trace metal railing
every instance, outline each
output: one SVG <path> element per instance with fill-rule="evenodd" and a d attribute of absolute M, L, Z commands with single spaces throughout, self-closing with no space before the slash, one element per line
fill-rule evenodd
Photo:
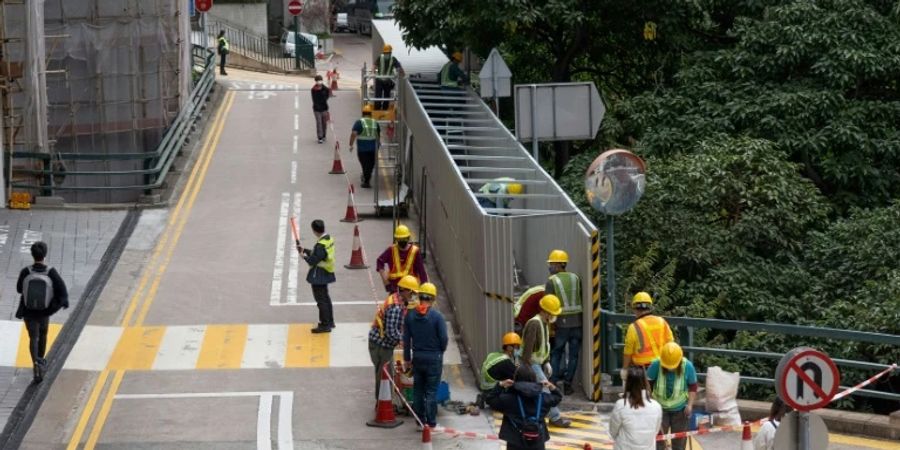
<path fill-rule="evenodd" d="M 900 347 L 900 336 L 881 333 L 854 331 L 828 328 L 761 322 L 754 322 L 682 317 L 664 317 L 671 327 L 686 332 L 679 340 L 689 359 L 693 361 L 696 354 L 705 354 L 735 358 L 750 358 L 770 360 L 779 360 L 784 356 L 783 352 L 760 351 L 694 346 L 694 336 L 696 329 L 757 332 L 786 336 L 809 338 L 822 338 L 831 340 L 869 343 Z M 624 346 L 619 336 L 624 334 L 622 328 L 614 325 L 626 325 L 635 321 L 635 316 L 630 314 L 612 313 L 603 309 L 601 313 L 604 370 L 611 375 L 615 374 L 620 370 L 619 357 Z M 865 361 L 834 358 L 835 365 L 844 367 L 867 370 L 883 370 L 887 365 Z M 866 389 L 861 389 L 852 395 L 900 401 L 900 393 L 885 392 Z M 775 385 L 772 378 L 747 376 L 741 375 L 741 383 Z M 705 374 L 697 372 L 699 377 L 705 378 Z"/>
<path fill-rule="evenodd" d="M 12 183 L 13 188 L 34 190 L 43 195 L 53 195 L 54 191 L 89 191 L 142 190 L 148 192 L 162 187 L 175 159 L 187 140 L 215 81 L 215 54 L 196 45 L 192 49 L 192 55 L 203 69 L 199 77 L 195 81 L 188 100 L 182 107 L 176 117 L 166 130 L 154 152 L 137 153 L 103 154 L 14 152 L 11 157 L 41 161 L 43 169 L 15 169 L 18 173 L 42 175 L 43 183 L 39 185 L 23 183 Z M 54 166 L 53 161 L 71 162 L 82 161 L 143 161 L 144 169 L 120 170 L 70 170 Z M 143 176 L 145 183 L 121 185 L 103 185 L 83 184 L 79 182 L 83 177 L 110 177 L 113 176 Z M 64 180 L 57 184 L 56 179 Z"/>
<path fill-rule="evenodd" d="M 209 45 L 214 48 L 217 44 L 217 36 L 220 31 L 224 31 L 229 44 L 229 53 L 237 54 L 261 63 L 275 69 L 285 72 L 308 70 L 315 68 L 315 49 L 312 42 L 301 35 L 297 35 L 299 42 L 299 59 L 287 52 L 284 43 L 271 43 L 267 36 L 256 34 L 246 29 L 211 16 L 207 16 L 207 32 L 209 36 Z"/>

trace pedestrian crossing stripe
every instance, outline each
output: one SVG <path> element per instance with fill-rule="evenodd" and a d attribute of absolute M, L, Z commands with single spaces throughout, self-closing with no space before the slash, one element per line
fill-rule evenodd
<path fill-rule="evenodd" d="M 570 428 L 555 427 L 547 423 L 551 441 L 547 446 L 548 449 L 582 449 L 586 443 L 591 445 L 595 449 L 609 449 L 613 447 L 605 442 L 611 441 L 607 428 L 602 416 L 583 412 L 562 412 L 563 417 L 569 419 L 572 423 Z M 495 432 L 499 432 L 503 415 L 494 411 L 493 415 Z"/>

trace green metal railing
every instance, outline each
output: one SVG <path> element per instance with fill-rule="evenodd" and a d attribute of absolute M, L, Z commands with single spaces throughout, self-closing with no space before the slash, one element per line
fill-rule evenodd
<path fill-rule="evenodd" d="M 299 58 L 295 59 L 295 55 L 287 53 L 284 43 L 276 44 L 269 41 L 267 36 L 262 36 L 244 28 L 214 17 L 207 16 L 207 31 L 210 35 L 209 40 L 211 48 L 217 45 L 216 37 L 220 31 L 224 31 L 230 47 L 230 53 L 240 55 L 286 72 L 315 69 L 315 49 L 312 43 L 302 35 L 297 34 Z"/>
<path fill-rule="evenodd" d="M 680 317 L 664 317 L 671 327 L 680 331 L 686 331 L 679 340 L 689 359 L 693 360 L 695 354 L 707 354 L 725 357 L 780 360 L 785 353 L 694 346 L 694 329 L 760 332 L 777 335 L 869 343 L 900 347 L 900 336 L 888 334 L 762 322 L 752 322 L 712 319 Z M 617 374 L 620 368 L 619 356 L 624 346 L 621 337 L 624 333 L 621 326 L 632 323 L 635 319 L 635 315 L 614 313 L 601 309 L 601 332 L 603 371 L 611 375 Z M 883 370 L 887 365 L 865 361 L 842 359 L 833 359 L 838 366 L 867 370 Z M 900 393 L 861 389 L 852 394 L 860 396 L 900 401 Z M 773 378 L 754 377 L 741 375 L 741 383 L 774 385 Z M 705 373 L 697 373 L 701 378 L 705 378 Z"/>
<path fill-rule="evenodd" d="M 174 120 L 166 130 L 155 151 L 142 153 L 97 154 L 61 153 L 57 154 L 26 152 L 13 152 L 12 158 L 30 159 L 42 161 L 43 169 L 15 169 L 19 173 L 43 175 L 44 184 L 13 183 L 12 188 L 37 190 L 43 195 L 51 195 L 55 191 L 98 191 L 121 190 L 142 190 L 148 192 L 162 187 L 176 157 L 185 144 L 215 82 L 215 54 L 196 45 L 191 49 L 196 64 L 203 68 L 199 77 L 195 81 L 188 101 L 183 106 Z M 53 160 L 65 161 L 109 161 L 144 160 L 144 168 L 135 170 L 105 170 L 101 171 L 73 170 L 54 168 Z M 144 175 L 144 184 L 109 186 L 75 183 L 58 185 L 53 181 L 57 178 L 84 177 L 106 177 L 118 175 Z"/>

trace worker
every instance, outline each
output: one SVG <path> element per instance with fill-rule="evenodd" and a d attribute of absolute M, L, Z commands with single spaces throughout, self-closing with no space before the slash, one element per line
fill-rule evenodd
<path fill-rule="evenodd" d="M 383 98 L 390 98 L 395 84 L 394 79 L 401 68 L 400 64 L 392 54 L 392 46 L 388 44 L 384 44 L 382 53 L 375 63 L 375 97 L 380 99 Z M 389 106 L 389 101 L 385 100 L 376 100 L 375 105 L 375 109 L 380 110 L 386 110 Z"/>
<path fill-rule="evenodd" d="M 514 331 L 521 334 L 522 329 L 528 320 L 535 316 L 540 310 L 540 301 L 545 294 L 545 285 L 539 285 L 530 288 L 521 295 L 513 306 L 514 326 Z"/>
<path fill-rule="evenodd" d="M 582 298 L 581 279 L 577 274 L 566 271 L 569 258 L 567 253 L 562 250 L 556 249 L 550 252 L 547 262 L 551 274 L 546 284 L 545 289 L 546 294 L 552 294 L 560 298 L 562 305 L 562 310 L 555 324 L 555 338 L 551 354 L 551 365 L 553 373 L 550 381 L 558 386 L 562 382 L 564 395 L 572 395 L 574 391 L 572 384 L 575 378 L 583 336 L 582 317 Z"/>
<path fill-rule="evenodd" d="M 663 412 L 661 432 L 665 434 L 687 431 L 689 426 L 689 420 L 692 414 L 698 388 L 698 381 L 696 371 L 691 361 L 683 357 L 683 349 L 676 342 L 668 342 L 662 347 L 660 357 L 652 362 L 647 370 L 647 376 L 652 392 L 652 398 L 661 405 Z M 685 450 L 686 438 L 672 439 L 671 450 Z M 659 440 L 656 444 L 657 450 L 666 450 L 666 442 Z"/>
<path fill-rule="evenodd" d="M 523 185 L 512 178 L 508 177 L 501 177 L 495 179 L 490 182 L 484 184 L 479 190 L 480 194 L 503 196 L 514 196 L 523 193 Z M 491 197 L 487 198 L 481 197 L 477 197 L 480 205 L 484 208 L 499 208 L 508 209 L 512 199 L 509 197 Z"/>
<path fill-rule="evenodd" d="M 443 363 L 443 356 L 448 344 L 448 335 L 444 316 L 433 306 L 437 296 L 436 286 L 431 283 L 422 283 L 418 291 L 418 303 L 415 309 L 406 315 L 403 339 L 404 371 L 408 370 L 411 364 L 414 378 L 413 387 L 413 409 L 426 425 L 433 429 L 438 427 L 436 422 L 437 408 L 437 392 L 441 379 Z"/>
<path fill-rule="evenodd" d="M 494 388 L 499 380 L 513 379 L 518 362 L 517 354 L 521 347 L 522 341 L 519 335 L 514 332 L 507 332 L 502 339 L 502 350 L 489 353 L 482 364 L 480 386 L 482 393 L 478 395 L 476 402 L 480 407 L 483 407 L 483 393 Z"/>
<path fill-rule="evenodd" d="M 324 221 L 317 219 L 311 222 L 312 231 L 318 240 L 312 249 L 302 248 L 298 242 L 296 246 L 301 255 L 310 266 L 307 279 L 312 288 L 312 292 L 318 308 L 319 320 L 317 327 L 312 329 L 310 333 L 330 333 L 335 326 L 332 303 L 328 289 L 328 284 L 335 282 L 335 255 L 334 240 L 330 235 L 326 234 Z"/>
<path fill-rule="evenodd" d="M 442 88 L 453 89 L 459 89 L 461 85 L 469 83 L 469 76 L 458 66 L 462 62 L 463 56 L 461 52 L 454 52 L 451 56 L 451 60 L 446 63 L 441 70 L 440 75 L 440 81 Z"/>
<path fill-rule="evenodd" d="M 230 53 L 230 46 L 228 41 L 225 35 L 225 30 L 221 30 L 218 34 L 217 41 L 217 51 L 220 57 L 220 75 L 228 76 L 225 69 L 227 55 Z"/>
<path fill-rule="evenodd" d="M 552 370 L 548 363 L 550 354 L 549 331 L 549 326 L 563 310 L 559 297 L 552 295 L 544 295 L 540 301 L 540 310 L 538 314 L 528 320 L 523 330 L 522 364 L 530 364 L 538 382 L 547 381 L 552 374 Z M 567 428 L 572 425 L 570 421 L 562 417 L 559 408 L 555 407 L 550 410 L 550 422 L 552 426 Z"/>
<path fill-rule="evenodd" d="M 398 225 L 394 232 L 394 243 L 390 246 L 377 258 L 376 269 L 381 276 L 385 289 L 389 294 L 397 289 L 397 281 L 408 275 L 414 276 L 417 281 L 422 283 L 427 282 L 428 278 L 419 246 L 410 243 L 411 233 L 407 225 Z"/>
<path fill-rule="evenodd" d="M 380 145 L 380 127 L 377 121 L 372 118 L 373 105 L 367 104 L 362 109 L 362 117 L 354 123 L 349 141 L 349 151 L 353 152 L 355 141 L 359 141 L 357 156 L 362 169 L 361 180 L 361 188 L 371 188 L 370 182 L 376 161 L 376 155 Z"/>
<path fill-rule="evenodd" d="M 413 276 L 405 276 L 398 283 L 398 291 L 389 295 L 383 303 L 378 305 L 375 316 L 368 335 L 368 346 L 370 357 L 375 369 L 375 397 L 378 398 L 382 370 L 386 364 L 393 379 L 393 360 L 394 348 L 400 343 L 403 336 L 404 319 L 407 313 L 407 306 L 419 289 L 419 284 Z"/>
<path fill-rule="evenodd" d="M 647 292 L 638 292 L 632 298 L 632 307 L 636 315 L 636 320 L 628 326 L 625 337 L 623 365 L 621 372 L 622 379 L 626 379 L 626 370 L 633 364 L 647 367 L 656 359 L 660 357 L 660 351 L 665 344 L 675 340 L 669 324 L 661 317 L 652 314 L 653 310 L 653 299 Z"/>
<path fill-rule="evenodd" d="M 562 400 L 562 393 L 553 385 L 545 380 L 541 381 L 527 366 L 522 366 L 517 369 L 513 378 L 500 381 L 496 387 L 486 393 L 485 399 L 494 411 L 503 414 L 502 422 L 498 435 L 499 439 L 505 441 L 507 450 L 546 450 L 546 443 L 550 438 L 545 419 Z"/>

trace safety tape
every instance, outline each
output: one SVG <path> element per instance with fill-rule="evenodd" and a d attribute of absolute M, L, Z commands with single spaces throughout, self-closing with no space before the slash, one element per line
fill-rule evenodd
<path fill-rule="evenodd" d="M 710 428 L 702 428 L 697 430 L 673 433 L 663 435 L 661 434 L 657 436 L 656 441 L 665 441 L 673 439 L 682 439 L 687 437 L 722 432 L 742 431 L 745 426 L 757 426 L 769 421 L 768 417 L 752 422 L 747 422 L 737 425 L 728 425 Z"/>
<path fill-rule="evenodd" d="M 405 397 L 391 376 L 387 369 L 387 365 L 391 363 L 386 363 L 383 367 L 383 371 L 387 377 L 394 389 L 395 393 L 397 393 L 402 402 L 410 413 L 415 419 L 419 426 L 424 426 L 424 424 L 407 401 Z"/>
<path fill-rule="evenodd" d="M 875 381 L 879 378 L 893 371 L 898 369 L 898 365 L 896 363 L 889 366 L 881 372 L 866 380 L 852 387 L 837 394 L 833 397 L 832 402 L 839 400 L 867 386 Z"/>

